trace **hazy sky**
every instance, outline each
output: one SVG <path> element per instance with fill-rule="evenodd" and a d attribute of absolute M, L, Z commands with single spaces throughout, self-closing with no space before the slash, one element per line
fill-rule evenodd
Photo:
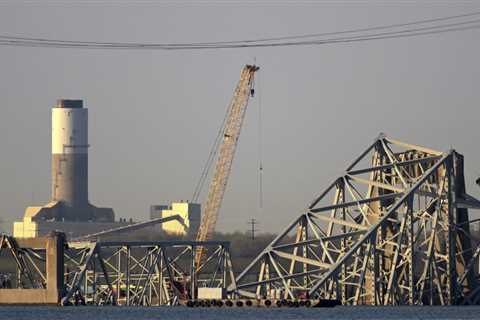
<path fill-rule="evenodd" d="M 10 228 L 12 220 L 21 219 L 26 206 L 46 204 L 50 198 L 50 109 L 58 98 L 83 98 L 89 110 L 90 201 L 96 205 L 113 207 L 118 217 L 147 219 L 150 205 L 190 198 L 243 66 L 256 60 L 261 68 L 257 80 L 257 96 L 250 103 L 217 227 L 220 231 L 247 230 L 247 219 L 258 218 L 261 231 L 279 232 L 324 187 L 336 176 L 382 131 L 397 139 L 441 150 L 456 149 L 466 156 L 467 191 L 474 196 L 480 195 L 473 178 L 480 172 L 479 132 L 480 34 L 477 30 L 431 36 L 328 46 L 171 52 L 157 51 L 123 51 L 0 47 L 0 216 Z M 355 1 L 349 2 L 277 1 L 239 1 L 169 2 L 138 1 L 0 1 L 0 34 L 91 41 L 146 42 L 186 42 L 231 40 L 335 31 L 459 14 L 480 10 L 480 1 Z M 260 211 L 258 203 L 258 98 L 260 94 L 263 115 L 264 208 Z"/>

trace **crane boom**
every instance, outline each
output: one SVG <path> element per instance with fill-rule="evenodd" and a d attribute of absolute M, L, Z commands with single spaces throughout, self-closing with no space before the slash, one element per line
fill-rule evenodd
<path fill-rule="evenodd" d="M 254 65 L 246 65 L 241 72 L 240 79 L 235 90 L 234 95 L 229 106 L 229 109 L 223 132 L 223 136 L 221 144 L 219 148 L 219 154 L 216 162 L 214 174 L 209 189 L 207 198 L 204 207 L 200 225 L 196 240 L 199 241 L 206 241 L 212 238 L 215 228 L 219 211 L 223 198 L 230 172 L 238 140 L 245 115 L 246 109 L 250 95 L 253 95 L 253 84 L 254 74 L 259 68 Z M 205 251 L 204 247 L 198 247 L 195 256 L 195 262 L 198 267 L 203 259 Z"/>

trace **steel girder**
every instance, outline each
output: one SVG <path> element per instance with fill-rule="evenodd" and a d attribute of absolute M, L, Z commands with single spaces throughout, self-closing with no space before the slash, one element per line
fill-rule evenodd
<path fill-rule="evenodd" d="M 231 262 L 228 242 L 222 241 L 212 241 L 200 242 L 199 241 L 122 241 L 100 242 L 68 242 L 69 249 L 65 253 L 66 275 L 66 293 L 62 299 L 63 305 L 79 302 L 90 304 L 97 304 L 128 305 L 132 306 L 177 305 L 181 300 L 195 299 L 197 288 L 203 286 L 225 288 L 230 285 L 235 287 L 235 280 Z M 195 253 L 198 247 L 207 247 L 209 254 L 202 265 L 197 267 L 194 262 Z"/>
<path fill-rule="evenodd" d="M 338 299 L 344 304 L 400 305 L 433 304 L 448 305 L 464 303 L 477 303 L 479 288 L 475 266 L 480 251 L 474 248 L 470 237 L 468 213 L 464 203 L 468 202 L 475 208 L 476 200 L 465 194 L 465 185 L 463 173 L 463 157 L 454 151 L 440 152 L 394 140 L 381 134 L 362 154 L 283 231 L 262 252 L 237 278 L 237 288 L 229 288 L 242 296 L 275 299 L 296 299 L 300 297 Z"/>

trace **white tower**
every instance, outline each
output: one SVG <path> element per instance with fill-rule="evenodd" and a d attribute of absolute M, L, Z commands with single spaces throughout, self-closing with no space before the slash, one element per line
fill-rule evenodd
<path fill-rule="evenodd" d="M 88 109 L 83 108 L 83 100 L 59 100 L 57 104 L 52 110 L 52 201 L 62 201 L 65 206 L 72 208 L 85 208 L 89 206 L 88 199 Z"/>

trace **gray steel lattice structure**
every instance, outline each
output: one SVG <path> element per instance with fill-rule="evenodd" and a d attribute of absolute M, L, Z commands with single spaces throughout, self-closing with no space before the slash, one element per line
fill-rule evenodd
<path fill-rule="evenodd" d="M 47 237 L 19 239 L 0 234 L 0 255 L 6 263 L 8 257 L 16 269 L 7 279 L 5 274 L 0 274 L 0 304 L 79 304 L 144 306 L 165 305 L 176 305 L 197 297 L 198 287 L 223 288 L 223 293 L 229 285 L 235 287 L 235 280 L 229 250 L 229 241 L 214 241 L 202 242 L 181 240 L 163 241 L 78 241 L 64 242 L 64 233 L 54 233 Z M 196 266 L 194 262 L 195 253 L 200 246 L 207 246 L 209 254 L 202 265 Z M 3 265 L 2 273 L 6 271 Z"/>
<path fill-rule="evenodd" d="M 179 241 L 129 241 L 87 242 L 68 242 L 69 249 L 66 253 L 66 293 L 61 300 L 62 305 L 74 303 L 79 295 L 84 302 L 91 304 L 105 304 L 137 306 L 170 305 L 176 305 L 182 300 L 195 299 L 198 286 L 204 286 L 222 288 L 226 289 L 229 284 L 235 287 L 235 280 L 229 253 L 229 243 L 224 241 L 212 241 L 202 242 L 177 240 Z M 204 263 L 197 267 L 194 262 L 195 252 L 200 247 L 209 247 L 209 254 Z"/>
<path fill-rule="evenodd" d="M 480 288 L 478 284 L 477 262 L 480 249 L 470 238 L 469 221 L 467 208 L 480 208 L 478 201 L 466 194 L 463 170 L 463 156 L 454 151 L 440 152 L 390 139 L 382 134 L 365 151 L 282 232 L 264 250 L 237 278 L 237 288 L 229 288 L 244 297 L 297 299 L 306 296 L 311 298 L 336 299 L 347 305 L 367 304 L 378 305 L 395 305 L 436 304 L 445 305 L 478 303 Z"/>

